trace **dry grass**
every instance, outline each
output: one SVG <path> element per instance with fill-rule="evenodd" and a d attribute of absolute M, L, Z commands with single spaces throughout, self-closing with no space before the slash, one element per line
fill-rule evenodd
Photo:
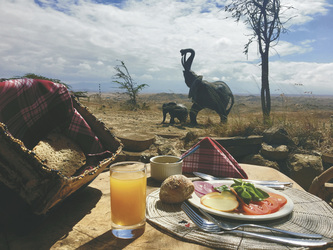
<path fill-rule="evenodd" d="M 227 124 L 220 124 L 218 115 L 215 112 L 207 109 L 200 111 L 198 119 L 202 133 L 200 136 L 206 134 L 224 137 L 239 136 L 260 135 L 268 128 L 274 126 L 284 127 L 299 149 L 310 151 L 318 151 L 324 153 L 333 153 L 333 116 L 333 98 L 295 97 L 291 97 L 279 96 L 272 98 L 272 109 L 270 123 L 264 123 L 261 110 L 260 101 L 260 97 L 256 96 L 235 96 L 235 104 L 229 116 Z M 139 101 L 141 108 L 140 113 L 143 117 L 147 114 L 156 116 L 156 121 L 161 120 L 161 107 L 163 103 L 171 101 L 184 104 L 190 109 L 191 103 L 186 95 L 170 94 L 165 94 L 140 95 Z M 95 110 L 105 111 L 109 110 L 121 112 L 127 112 L 126 103 L 123 98 L 118 96 L 109 97 L 105 96 L 98 104 L 87 103 L 88 105 L 95 105 Z M 190 125 L 185 123 L 185 127 Z"/>
<path fill-rule="evenodd" d="M 305 150 L 315 150 L 324 153 L 333 153 L 333 121 L 330 117 L 333 111 L 325 111 L 315 110 L 311 111 L 286 112 L 279 111 L 279 112 L 271 112 L 271 119 L 268 124 L 263 122 L 262 113 L 258 112 L 238 114 L 231 114 L 228 119 L 228 123 L 224 124 L 217 124 L 208 120 L 206 124 L 208 126 L 207 130 L 211 131 L 216 135 L 225 137 L 232 136 L 262 135 L 265 130 L 273 126 L 278 126 L 285 129 L 296 144 L 298 148 Z"/>

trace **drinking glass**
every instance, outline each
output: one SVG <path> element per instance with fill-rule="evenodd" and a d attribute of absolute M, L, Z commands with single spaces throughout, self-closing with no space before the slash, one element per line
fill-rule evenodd
<path fill-rule="evenodd" d="M 136 162 L 126 161 L 113 164 L 110 168 L 110 184 L 111 206 L 111 230 L 114 236 L 118 238 L 129 239 L 135 238 L 143 234 L 145 229 L 146 217 L 146 187 L 147 183 L 146 166 L 143 162 Z"/>

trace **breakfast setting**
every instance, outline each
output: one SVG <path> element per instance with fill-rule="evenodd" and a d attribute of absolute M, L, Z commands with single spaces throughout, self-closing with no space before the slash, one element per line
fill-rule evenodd
<path fill-rule="evenodd" d="M 214 248 L 231 249 L 238 247 L 246 249 L 285 249 L 301 247 L 323 247 L 327 245 L 331 237 L 328 233 L 325 237 L 322 232 L 332 230 L 330 224 L 326 230 L 317 226 L 322 225 L 321 220 L 330 220 L 329 216 L 325 219 L 315 212 L 318 208 L 318 199 L 305 192 L 294 182 L 287 178 L 276 180 L 261 179 L 253 180 L 247 178 L 252 175 L 251 167 L 259 167 L 246 164 L 238 164 L 230 154 L 220 145 L 212 139 L 207 137 L 194 146 L 182 155 L 183 159 L 182 174 L 176 173 L 170 176 L 164 175 L 165 179 L 161 184 L 160 188 L 149 194 L 147 198 L 147 219 L 155 225 L 181 238 Z M 150 163 L 151 173 L 154 173 L 156 167 Z M 323 203 L 322 209 L 331 209 Z"/>
<path fill-rule="evenodd" d="M 237 250 L 288 250 L 333 249 L 333 49 L 333 0 L 304 1 L 300 0 L 10 0 L 1 0 L 0 85 L 0 250 L 161 250 L 203 250 L 214 249 Z"/>
<path fill-rule="evenodd" d="M 2 83 L 7 94 L 15 93 L 16 97 L 7 102 L 2 98 L 4 110 L 0 127 L 0 194 L 7 201 L 1 208 L 2 217 L 0 223 L 2 231 L 0 249 L 117 249 L 130 248 L 159 249 L 163 246 L 176 249 L 293 249 L 328 248 L 333 244 L 333 210 L 327 202 L 305 190 L 295 181 L 276 169 L 259 165 L 239 163 L 220 143 L 210 137 L 201 138 L 180 155 L 171 155 L 160 154 L 149 158 L 148 162 L 133 160 L 123 160 L 120 156 L 125 145 L 97 118 L 62 86 L 46 80 L 20 79 Z M 12 106 L 33 106 L 29 101 L 39 98 L 44 101 L 44 109 L 35 114 L 42 122 L 27 124 L 24 119 L 36 120 L 27 113 L 20 117 L 6 116 L 5 108 Z M 49 116 L 51 110 L 57 110 L 55 118 Z M 16 88 L 26 88 L 20 93 Z"/>

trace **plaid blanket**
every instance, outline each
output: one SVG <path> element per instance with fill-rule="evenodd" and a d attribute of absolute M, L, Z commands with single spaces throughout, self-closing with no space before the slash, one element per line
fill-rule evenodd
<path fill-rule="evenodd" d="M 55 129 L 60 129 L 66 132 L 68 136 L 78 143 L 81 147 L 84 153 L 88 156 L 99 156 L 103 157 L 112 153 L 105 150 L 98 138 L 84 119 L 73 106 L 71 97 L 67 89 L 64 85 L 45 80 L 29 79 L 16 79 L 3 82 L 0 82 L 0 122 L 6 124 L 10 133 L 16 138 L 21 140 L 27 148 L 31 149 L 44 137 L 50 132 Z"/>

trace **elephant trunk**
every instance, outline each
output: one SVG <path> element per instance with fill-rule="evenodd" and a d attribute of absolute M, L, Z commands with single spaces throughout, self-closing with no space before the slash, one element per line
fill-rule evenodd
<path fill-rule="evenodd" d="M 185 71 L 189 71 L 191 70 L 191 66 L 193 62 L 193 60 L 195 56 L 195 51 L 192 49 L 184 49 L 180 51 L 182 56 L 181 62 L 185 70 Z M 190 53 L 191 54 L 188 59 L 186 59 L 187 53 Z"/>

